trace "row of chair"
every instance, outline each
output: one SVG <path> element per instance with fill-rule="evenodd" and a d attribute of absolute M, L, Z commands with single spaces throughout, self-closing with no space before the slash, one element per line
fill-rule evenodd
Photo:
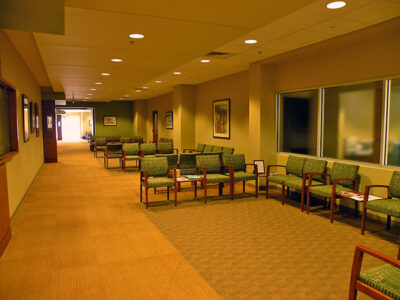
<path fill-rule="evenodd" d="M 107 143 L 138 143 L 140 144 L 144 142 L 143 137 L 137 136 L 133 137 L 115 136 L 91 136 L 89 140 L 88 139 L 89 145 L 90 152 L 91 151 L 95 151 L 95 147 L 96 145 L 100 147 L 99 150 L 102 146 L 104 148 Z"/>
<path fill-rule="evenodd" d="M 196 149 L 184 149 L 183 152 L 186 153 L 215 153 L 232 154 L 234 153 L 234 148 L 226 147 L 219 146 L 206 144 L 200 143 L 198 143 Z"/>

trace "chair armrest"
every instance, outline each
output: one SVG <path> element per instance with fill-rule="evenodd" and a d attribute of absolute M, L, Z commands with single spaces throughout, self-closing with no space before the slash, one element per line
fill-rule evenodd
<path fill-rule="evenodd" d="M 178 148 L 174 148 L 173 151 L 173 152 L 176 151 L 176 154 L 179 154 L 179 152 Z"/>
<path fill-rule="evenodd" d="M 168 168 L 168 178 L 173 179 L 176 183 L 177 177 L 177 173 L 176 168 Z M 170 177 L 171 171 L 173 171 L 173 177 Z"/>
<path fill-rule="evenodd" d="M 234 182 L 234 166 L 232 165 L 221 165 L 221 170 L 223 174 L 225 170 L 223 169 L 227 168 L 229 169 L 229 173 L 230 181 L 233 182 Z"/>
<path fill-rule="evenodd" d="M 198 175 L 198 169 L 204 170 L 203 171 L 203 181 L 206 181 L 206 176 L 207 172 L 206 167 L 198 166 L 196 166 L 195 169 L 195 174 Z"/>
<path fill-rule="evenodd" d="M 185 148 L 187 149 L 183 149 L 183 153 L 189 152 L 190 153 L 193 151 L 195 151 L 195 149 Z"/>
<path fill-rule="evenodd" d="M 324 185 L 328 184 L 326 182 L 326 178 L 331 175 L 326 173 L 310 172 L 308 172 L 303 174 L 303 180 L 308 178 L 309 181 L 308 186 L 311 186 L 312 184 L 312 178 L 315 176 L 323 176 L 324 184 Z"/>
<path fill-rule="evenodd" d="M 365 186 L 364 198 L 363 203 L 364 201 L 364 206 L 368 200 L 369 196 L 370 189 L 375 187 L 386 188 L 387 190 L 387 197 L 389 200 L 389 186 L 387 185 L 369 185 Z"/>
<path fill-rule="evenodd" d="M 246 168 L 248 166 L 253 166 L 254 170 L 254 172 L 258 177 L 258 166 L 255 164 L 250 164 L 252 163 L 248 164 L 245 164 Z"/>
<path fill-rule="evenodd" d="M 335 192 L 336 190 L 336 186 L 338 181 L 351 181 L 355 183 L 355 186 L 354 191 L 358 191 L 358 187 L 359 181 L 358 179 L 346 178 L 337 178 L 333 180 L 333 187 L 332 191 Z"/>
<path fill-rule="evenodd" d="M 267 165 L 267 174 L 266 172 L 267 177 L 269 176 L 271 167 L 281 167 L 287 169 L 287 167 L 283 165 Z"/>
<path fill-rule="evenodd" d="M 141 183 L 143 180 L 146 184 L 147 186 L 148 175 L 148 171 L 146 170 L 140 170 L 140 179 Z M 144 179 L 143 177 L 144 175 Z"/>

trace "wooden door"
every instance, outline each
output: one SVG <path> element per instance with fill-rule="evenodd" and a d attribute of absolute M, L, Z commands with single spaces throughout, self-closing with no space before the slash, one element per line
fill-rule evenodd
<path fill-rule="evenodd" d="M 158 142 L 158 113 L 157 111 L 153 111 L 152 115 L 153 117 L 153 142 L 156 143 Z"/>
<path fill-rule="evenodd" d="M 53 162 L 57 162 L 57 149 L 56 126 L 56 119 L 55 100 L 42 100 L 42 119 L 43 137 L 44 155 L 44 159 L 45 163 Z"/>
<path fill-rule="evenodd" d="M 58 140 L 62 140 L 62 115 L 57 115 L 57 134 Z"/>

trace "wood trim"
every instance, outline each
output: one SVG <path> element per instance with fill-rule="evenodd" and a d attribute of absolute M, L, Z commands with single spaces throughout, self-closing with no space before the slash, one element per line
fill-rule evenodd
<path fill-rule="evenodd" d="M 7 172 L 6 165 L 4 164 L 0 166 L 0 256 L 6 247 L 11 236 L 10 226 L 9 203 L 8 195 Z"/>
<path fill-rule="evenodd" d="M 8 87 L 7 86 L 8 98 L 9 122 L 10 147 L 10 151 L 14 152 L 18 152 L 19 150 L 19 138 L 18 123 L 17 102 L 16 97 L 16 93 L 15 89 Z"/>
<path fill-rule="evenodd" d="M 11 230 L 9 227 L 7 231 L 0 242 L 0 257 L 2 256 L 8 244 L 11 239 Z"/>

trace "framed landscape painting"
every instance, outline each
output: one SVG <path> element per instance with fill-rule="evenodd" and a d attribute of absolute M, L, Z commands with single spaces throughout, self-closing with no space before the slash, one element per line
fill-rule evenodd
<path fill-rule="evenodd" d="M 212 102 L 213 110 L 213 137 L 215 138 L 230 139 L 231 120 L 230 119 L 230 99 L 225 99 L 221 100 L 215 100 Z"/>
<path fill-rule="evenodd" d="M 166 119 L 165 123 L 166 125 L 166 129 L 173 129 L 173 113 L 172 111 L 168 111 L 167 113 L 166 111 Z"/>
<path fill-rule="evenodd" d="M 106 126 L 117 126 L 117 116 L 104 116 L 103 119 L 103 125 Z"/>

